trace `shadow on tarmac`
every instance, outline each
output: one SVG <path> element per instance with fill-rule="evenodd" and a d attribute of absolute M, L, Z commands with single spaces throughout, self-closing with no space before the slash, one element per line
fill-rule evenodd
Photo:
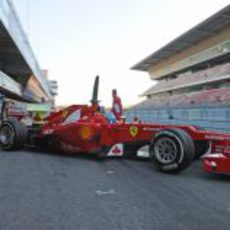
<path fill-rule="evenodd" d="M 103 157 L 99 157 L 96 155 L 84 153 L 76 153 L 78 154 L 70 153 L 66 153 L 59 151 L 59 152 L 54 150 L 40 147 L 28 146 L 27 146 L 23 149 L 33 154 L 47 155 L 55 157 L 56 156 L 64 158 L 68 158 L 79 159 L 89 161 L 103 162 L 106 161 L 117 161 L 128 160 L 144 162 L 146 161 L 149 163 L 145 166 L 150 167 L 153 172 L 154 173 L 158 173 L 165 176 L 174 178 L 178 176 L 182 176 L 182 177 L 191 175 L 194 177 L 202 179 L 206 181 L 222 183 L 230 182 L 230 175 L 212 174 L 205 173 L 202 169 L 201 161 L 200 159 L 195 161 L 190 168 L 182 172 L 176 173 L 164 173 L 160 172 L 151 164 L 149 159 L 138 157 L 114 157 L 109 158 Z"/>

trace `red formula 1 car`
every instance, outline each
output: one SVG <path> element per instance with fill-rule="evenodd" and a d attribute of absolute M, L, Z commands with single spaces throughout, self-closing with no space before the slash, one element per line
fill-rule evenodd
<path fill-rule="evenodd" d="M 217 171 L 224 165 L 223 172 L 230 172 L 229 154 L 230 144 L 230 135 L 204 131 L 192 126 L 165 125 L 154 123 L 143 123 L 136 120 L 130 123 L 121 120 L 115 122 L 107 112 L 103 111 L 99 105 L 97 97 L 98 91 L 99 78 L 97 76 L 94 86 L 93 97 L 90 106 L 86 105 L 73 105 L 61 111 L 52 114 L 46 118 L 45 124 L 41 126 L 39 130 L 35 131 L 30 128 L 28 136 L 28 131 L 24 125 L 16 120 L 3 121 L 0 131 L 0 139 L 3 150 L 13 150 L 21 148 L 26 142 L 32 142 L 36 145 L 50 146 L 63 152 L 93 154 L 102 157 L 118 156 L 121 157 L 133 157 L 137 156 L 142 147 L 148 146 L 149 155 L 154 165 L 160 170 L 164 172 L 176 172 L 184 170 L 192 163 L 193 159 L 202 155 L 209 151 L 208 157 L 204 160 L 206 166 L 210 156 L 216 156 L 216 154 L 221 154 L 225 157 L 219 162 L 210 161 L 210 170 Z"/>

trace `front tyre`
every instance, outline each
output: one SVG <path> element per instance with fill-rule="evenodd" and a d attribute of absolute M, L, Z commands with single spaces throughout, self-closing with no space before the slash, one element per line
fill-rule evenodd
<path fill-rule="evenodd" d="M 179 172 L 187 168 L 192 162 L 194 158 L 195 154 L 195 148 L 194 143 L 192 139 L 187 132 L 181 129 L 177 128 L 173 128 L 171 129 L 166 129 L 159 132 L 155 135 L 150 144 L 150 157 L 155 166 L 161 171 L 170 173 L 171 172 Z"/>
<path fill-rule="evenodd" d="M 26 126 L 22 123 L 15 119 L 10 119 L 8 120 L 3 122 L 3 123 L 0 128 L 0 140 L 1 148 L 6 151 L 18 150 L 19 149 L 23 148 L 24 145 L 26 141 L 28 134 L 28 132 Z"/>

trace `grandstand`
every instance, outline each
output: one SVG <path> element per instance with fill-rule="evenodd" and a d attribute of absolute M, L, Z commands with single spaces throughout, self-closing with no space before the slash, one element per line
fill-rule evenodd
<path fill-rule="evenodd" d="M 152 80 L 158 83 L 151 87 L 142 94 L 147 99 L 133 107 L 126 114 L 127 121 L 130 121 L 137 116 L 144 122 L 156 122 L 172 124 L 190 124 L 213 130 L 218 130 L 230 132 L 230 35 L 230 4 L 218 12 L 174 40 L 135 65 L 132 69 L 148 72 Z"/>

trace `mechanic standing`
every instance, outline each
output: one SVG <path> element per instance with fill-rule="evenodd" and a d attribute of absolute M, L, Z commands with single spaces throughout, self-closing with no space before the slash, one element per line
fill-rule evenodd
<path fill-rule="evenodd" d="M 112 110 L 111 110 L 114 115 L 118 121 L 119 120 L 120 120 L 122 116 L 123 110 L 122 103 L 120 98 L 117 94 L 117 90 L 115 89 L 113 89 L 112 92 L 113 101 L 112 106 Z"/>

